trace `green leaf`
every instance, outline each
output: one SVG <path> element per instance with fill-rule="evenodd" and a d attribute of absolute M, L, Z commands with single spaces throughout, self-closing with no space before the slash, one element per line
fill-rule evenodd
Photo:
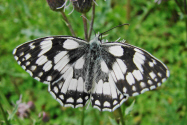
<path fill-rule="evenodd" d="M 17 101 L 14 109 L 12 113 L 9 115 L 8 120 L 12 120 L 18 109 L 18 105 L 21 103 L 22 99 L 22 95 L 20 95 L 20 97 L 18 101 Z"/>
<path fill-rule="evenodd" d="M 118 124 L 115 120 L 110 117 L 109 116 L 109 120 L 111 124 L 112 125 L 118 125 Z"/>
<path fill-rule="evenodd" d="M 128 115 L 133 109 L 133 105 L 134 107 L 135 99 L 131 104 L 131 105 L 127 107 L 125 111 L 125 115 Z"/>
<path fill-rule="evenodd" d="M 8 120 L 12 120 L 18 109 L 18 105 L 17 103 L 12 113 L 9 115 Z"/>

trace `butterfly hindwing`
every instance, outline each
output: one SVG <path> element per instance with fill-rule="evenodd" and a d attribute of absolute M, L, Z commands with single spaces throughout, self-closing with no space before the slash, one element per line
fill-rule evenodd
<path fill-rule="evenodd" d="M 113 111 L 117 108 L 125 101 L 128 99 L 128 95 L 124 94 L 124 95 L 118 90 L 110 72 L 106 64 L 103 59 L 99 60 L 100 64 L 99 62 L 96 69 L 96 74 L 93 88 L 91 96 L 92 104 L 93 107 L 99 109 L 101 111 Z"/>
<path fill-rule="evenodd" d="M 89 95 L 85 90 L 85 86 L 84 81 L 81 75 L 76 78 L 74 78 L 73 70 L 73 66 L 71 67 L 69 67 L 64 74 L 63 74 L 61 79 L 50 84 L 49 86 L 49 90 L 52 95 L 62 104 L 60 105 L 66 106 L 70 106 L 74 108 L 80 107 L 85 105 L 88 100 L 90 96 Z"/>

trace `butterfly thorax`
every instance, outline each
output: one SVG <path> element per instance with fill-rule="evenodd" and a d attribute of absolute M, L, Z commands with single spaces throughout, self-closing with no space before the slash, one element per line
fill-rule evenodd
<path fill-rule="evenodd" d="M 97 71 L 98 61 L 99 63 L 101 51 L 100 42 L 98 39 L 98 37 L 94 37 L 96 38 L 94 39 L 91 41 L 90 40 L 89 49 L 87 63 L 88 64 L 87 67 L 86 76 L 85 83 L 85 87 L 88 92 L 90 92 L 91 88 L 92 89 L 95 78 Z"/>

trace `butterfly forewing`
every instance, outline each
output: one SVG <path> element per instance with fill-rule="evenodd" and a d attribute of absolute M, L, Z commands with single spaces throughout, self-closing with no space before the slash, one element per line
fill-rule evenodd
<path fill-rule="evenodd" d="M 97 37 L 89 43 L 79 38 L 67 36 L 54 36 L 52 37 L 47 37 L 34 40 L 21 45 L 14 49 L 13 53 L 14 57 L 18 63 L 25 70 L 34 78 L 39 81 L 48 84 L 49 91 L 58 102 L 65 106 L 70 106 L 74 108 L 83 106 L 91 99 L 92 106 L 102 111 L 113 111 L 131 96 L 135 96 L 145 92 L 146 91 L 154 89 L 159 86 L 169 77 L 169 71 L 165 65 L 146 51 L 134 46 L 124 43 L 101 43 Z"/>

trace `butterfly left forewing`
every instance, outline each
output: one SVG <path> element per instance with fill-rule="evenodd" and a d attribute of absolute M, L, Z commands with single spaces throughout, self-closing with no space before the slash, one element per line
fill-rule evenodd
<path fill-rule="evenodd" d="M 21 45 L 14 49 L 13 53 L 14 57 L 18 63 L 18 64 L 22 66 L 22 68 L 28 72 L 31 76 L 35 78 L 39 81 L 49 83 L 47 82 L 52 82 L 58 79 L 61 76 L 57 74 L 59 74 L 65 65 L 72 61 L 74 61 L 75 53 L 79 52 L 81 54 L 78 56 L 77 54 L 77 58 L 82 54 L 80 49 L 75 49 L 79 47 L 79 43 L 82 47 L 82 44 L 86 44 L 86 43 L 74 40 L 75 39 L 71 37 L 61 36 L 57 36 L 55 37 L 47 37 L 34 40 Z M 54 78 L 53 75 L 51 80 L 50 78 L 52 73 L 52 76 L 54 73 Z"/>

